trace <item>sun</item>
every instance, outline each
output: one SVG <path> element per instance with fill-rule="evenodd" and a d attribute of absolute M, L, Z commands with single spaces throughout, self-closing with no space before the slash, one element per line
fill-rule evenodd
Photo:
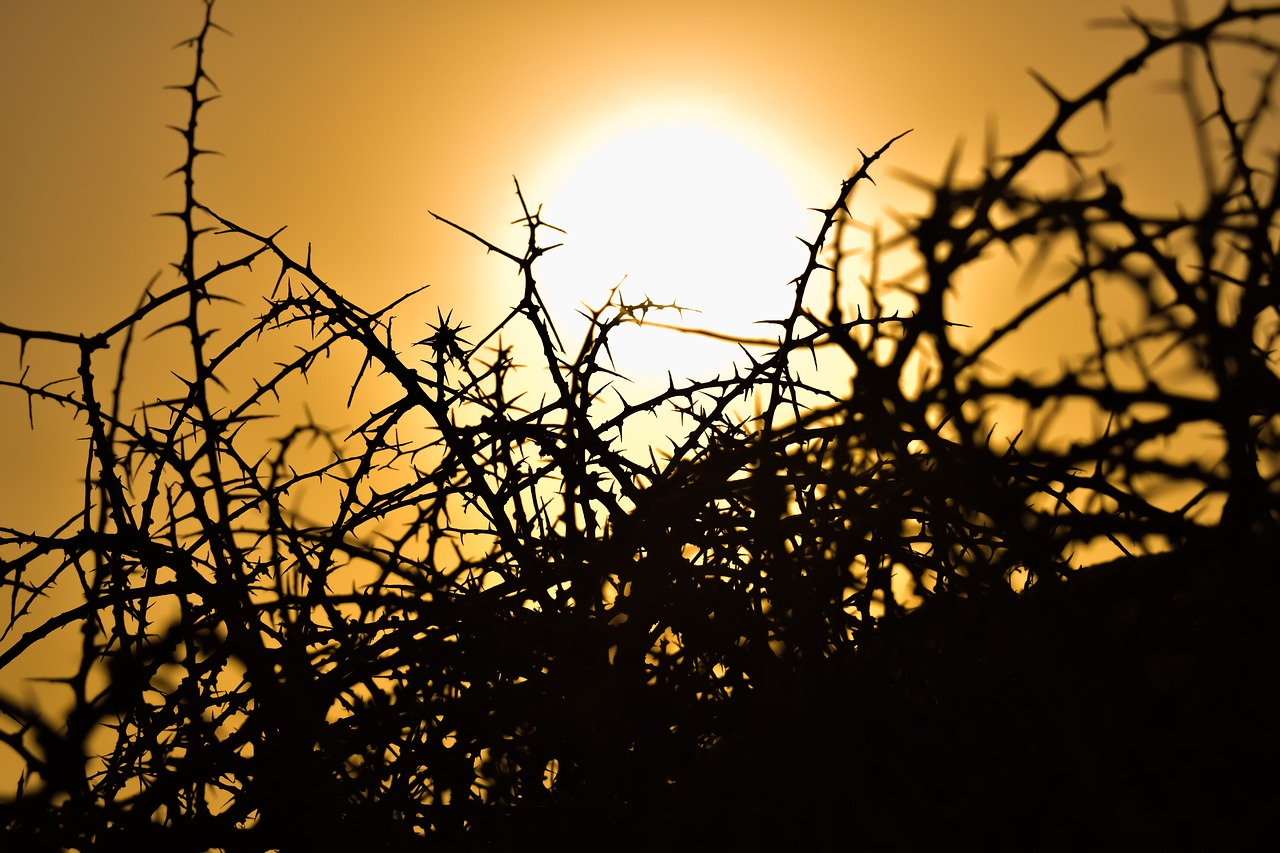
<path fill-rule="evenodd" d="M 646 298 L 688 310 L 651 313 L 650 321 L 703 329 L 729 336 L 768 338 L 777 327 L 757 323 L 783 317 L 794 297 L 788 283 L 802 271 L 806 255 L 798 238 L 811 223 L 785 169 L 745 137 L 694 119 L 651 120 L 605 133 L 567 168 L 546 202 L 543 216 L 566 232 L 563 246 L 548 254 L 541 272 L 544 294 L 559 324 L 573 326 L 572 315 L 586 306 L 600 306 L 616 284 L 623 299 L 634 304 Z M 638 381 L 652 377 L 702 378 L 728 369 L 743 354 L 739 346 L 705 336 L 670 332 L 651 327 L 621 329 L 611 348 L 619 372 Z"/>

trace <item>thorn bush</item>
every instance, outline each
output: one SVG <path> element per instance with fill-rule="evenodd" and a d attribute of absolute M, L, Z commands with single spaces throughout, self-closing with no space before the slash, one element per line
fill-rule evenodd
<path fill-rule="evenodd" d="M 198 201 L 198 122 L 213 92 L 205 58 L 214 2 L 205 0 L 184 127 L 179 281 L 92 335 L 0 325 L 23 349 L 19 373 L 0 385 L 45 417 L 53 404 L 85 425 L 83 507 L 43 532 L 0 528 L 0 582 L 9 604 L 0 667 L 38 651 L 62 627 L 79 632 L 78 656 L 57 679 L 73 697 L 64 716 L 0 696 L 0 741 L 26 766 L 14 795 L 0 804 L 7 849 L 252 850 L 643 847 L 678 839 L 741 850 L 845 841 L 878 849 L 934 844 L 1019 849 L 1172 844 L 1246 846 L 1274 834 L 1277 487 L 1277 148 L 1273 108 L 1280 44 L 1269 36 L 1280 7 L 1223 8 L 1202 22 L 1129 19 L 1142 45 L 1080 96 L 1046 86 L 1055 112 L 1038 137 L 966 178 L 954 163 L 939 181 L 919 181 L 928 209 L 885 235 L 854 222 L 848 201 L 896 139 L 863 156 L 826 208 L 771 346 L 749 348 L 733 373 L 671 384 L 649 399 L 627 400 L 608 356 L 611 335 L 671 306 L 609 298 L 570 354 L 542 303 L 534 271 L 551 227 L 515 187 L 528 242 L 509 250 L 439 216 L 520 272 L 523 295 L 495 328 L 474 330 L 442 307 L 421 340 L 392 327 L 397 305 L 364 309 L 277 241 Z M 1125 183 L 1065 141 L 1086 112 L 1102 109 L 1162 54 L 1178 54 L 1203 184 L 1176 214 L 1145 212 L 1127 199 Z M 991 286 L 990 258 L 1006 254 L 1043 286 L 990 328 L 964 328 L 953 315 L 956 293 Z M 1082 317 L 1080 346 L 1049 373 L 999 359 L 1011 341 L 1035 348 L 1035 324 L 1067 315 Z M 183 361 L 139 401 L 125 387 L 146 336 L 182 341 Z M 644 460 L 627 445 L 627 428 L 662 411 L 682 425 Z M 1231 51 L 1264 63 L 1255 92 L 1227 91 L 1220 69 Z M 75 354 L 76 375 L 47 379 L 26 352 L 33 341 Z M 349 431 L 328 430 L 310 407 L 363 413 Z M 1073 177 L 1055 190 L 1032 179 L 1046 161 L 1067 163 Z M 274 276 L 257 315 L 243 306 L 246 284 Z M 307 380 L 346 372 L 349 389 L 328 400 L 334 383 Z M 903 277 L 883 279 L 884 264 L 907 258 Z"/>

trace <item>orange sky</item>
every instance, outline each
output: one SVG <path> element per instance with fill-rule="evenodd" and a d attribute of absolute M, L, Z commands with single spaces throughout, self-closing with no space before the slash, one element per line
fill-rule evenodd
<path fill-rule="evenodd" d="M 312 242 L 318 268 L 347 295 L 370 308 L 426 283 L 431 297 L 479 327 L 514 299 L 512 272 L 427 214 L 432 209 L 493 239 L 519 245 L 511 175 L 518 176 L 531 203 L 554 199 L 570 168 L 630 115 L 708 115 L 717 129 L 742 135 L 789 183 L 799 208 L 827 205 L 861 149 L 871 150 L 906 128 L 915 128 L 887 157 L 875 203 L 908 209 L 919 198 L 890 178 L 894 167 L 935 176 L 957 136 L 967 136 L 976 157 L 987 117 L 998 116 L 1002 140 L 1021 142 L 1049 115 L 1049 103 L 1025 71 L 1033 65 L 1069 93 L 1088 83 L 1138 42 L 1131 32 L 1088 29 L 1087 20 L 1119 13 L 1115 0 L 1064 3 L 1017 0 L 866 2 L 648 2 L 632 5 L 597 3 L 256 2 L 220 0 L 215 17 L 234 36 L 212 38 L 208 66 L 224 97 L 204 114 L 203 143 L 226 154 L 200 163 L 197 191 L 205 202 L 251 229 L 267 233 L 287 224 L 285 244 L 300 254 Z M 0 314 L 7 323 L 87 333 L 129 312 L 147 281 L 179 255 L 178 225 L 152 215 L 176 205 L 181 187 L 162 178 L 180 159 L 180 139 L 164 125 L 183 121 L 183 97 L 162 87 L 190 78 L 190 53 L 170 47 L 194 32 L 203 12 L 197 0 L 132 0 L 127 5 L 67 0 L 57 3 L 9 2 L 0 7 L 0 181 Z M 0 476 L 10 483 L 40 478 L 74 484 L 79 468 L 48 468 L 25 434 L 21 399 L 8 395 L 0 422 Z M 1167 14 L 1164 2 L 1131 3 L 1140 13 Z M 1168 181 L 1157 161 L 1147 163 L 1155 188 Z M 23 501 L 15 520 L 33 517 L 39 502 Z M 5 339 L 0 357 L 16 365 L 16 344 Z M 566 312 L 586 296 L 555 294 Z"/>
<path fill-rule="evenodd" d="M 1033 65 L 1071 90 L 1136 42 L 1131 34 L 1086 31 L 1085 20 L 1119 11 L 1115 0 L 1079 2 L 777 2 L 515 3 L 334 2 L 272 3 L 221 0 L 216 17 L 235 37 L 213 39 L 208 64 L 225 97 L 208 111 L 204 141 L 227 156 L 201 164 L 204 200 L 247 225 L 269 231 L 286 224 L 297 246 L 314 243 L 320 264 L 355 297 L 374 301 L 428 281 L 449 299 L 469 276 L 494 271 L 465 241 L 428 218 L 428 207 L 492 235 L 515 216 L 510 177 L 517 174 L 533 202 L 553 195 L 558 161 L 620 112 L 636 104 L 692 101 L 768 130 L 770 150 L 806 205 L 825 205 L 857 155 L 911 126 L 916 132 L 895 148 L 889 164 L 933 173 L 958 134 L 978 140 L 987 114 L 998 114 L 1005 139 L 1020 139 L 1047 115 L 1048 105 L 1024 70 Z M 175 224 L 150 215 L 175 204 L 179 187 L 160 178 L 179 158 L 179 140 L 163 126 L 182 119 L 182 96 L 161 89 L 188 76 L 189 54 L 169 47 L 194 30 L 201 11 L 198 1 L 136 0 L 124 5 L 71 0 L 54 4 L 15 1 L 0 8 L 0 103 L 7 131 L 0 140 L 4 188 L 0 254 L 4 314 L 12 321 L 88 330 L 131 307 L 141 286 L 177 251 Z M 1163 2 L 1142 2 L 1138 10 L 1163 10 Z"/>
<path fill-rule="evenodd" d="M 569 171 L 629 121 L 694 117 L 743 140 L 792 189 L 797 219 L 805 206 L 825 206 L 858 155 L 910 127 L 879 169 L 873 203 L 909 210 L 920 198 L 891 176 L 895 167 L 936 176 L 954 140 L 965 135 L 976 160 L 987 118 L 996 115 L 1005 145 L 1023 143 L 1049 115 L 1050 103 L 1025 71 L 1033 65 L 1068 93 L 1078 91 L 1138 44 L 1128 31 L 1088 29 L 1087 21 L 1119 12 L 1114 0 L 1063 3 L 1017 0 L 866 2 L 646 2 L 642 4 L 472 2 L 271 3 L 219 0 L 215 19 L 235 35 L 211 39 L 208 67 L 224 96 L 205 112 L 202 143 L 226 155 L 202 161 L 197 174 L 201 200 L 253 230 L 266 233 L 288 225 L 284 244 L 300 255 L 311 242 L 318 269 L 351 298 L 371 308 L 425 283 L 432 286 L 421 312 L 439 302 L 476 328 L 491 321 L 515 299 L 513 271 L 428 215 L 431 209 L 510 246 L 520 245 L 511 175 L 518 176 L 531 203 L 546 201 L 549 222 L 576 212 L 554 206 Z M 9 324 L 90 333 L 130 311 L 147 281 L 179 256 L 179 226 L 152 214 L 176 206 L 181 187 L 163 176 L 181 157 L 180 139 L 164 125 L 184 121 L 183 96 L 162 87 L 190 79 L 190 52 L 170 47 L 195 32 L 203 12 L 198 0 L 132 0 L 127 4 L 66 0 L 58 3 L 9 2 L 0 7 L 0 181 L 0 317 Z M 29 495 L 37 477 L 58 490 L 83 476 L 77 465 L 51 466 L 25 429 L 21 397 L 0 397 L 0 476 Z M 1186 125 L 1171 98 L 1140 82 L 1133 104 L 1117 108 L 1119 118 L 1169 138 Z M 1155 198 L 1173 185 L 1162 145 L 1127 159 L 1128 178 L 1143 178 Z M 636 269 L 609 269 L 590 294 L 563 293 L 553 276 L 543 282 L 565 313 Z M 567 244 L 545 269 L 583 256 L 592 228 L 571 228 Z M 53 412 L 40 423 L 50 439 L 71 440 L 75 430 Z M 23 500 L 6 519 L 34 520 L 41 501 Z M 1168 14 L 1163 0 L 1132 4 L 1143 14 Z M 0 357 L 16 370 L 16 344 L 3 340 Z M 745 242 L 735 254 L 756 250 L 759 239 L 743 232 Z M 1202 15 L 1217 3 L 1195 2 L 1192 13 Z"/>

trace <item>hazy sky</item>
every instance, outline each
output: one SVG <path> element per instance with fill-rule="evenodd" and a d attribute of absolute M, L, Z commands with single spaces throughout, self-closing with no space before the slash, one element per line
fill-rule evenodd
<path fill-rule="evenodd" d="M 204 141 L 227 156 L 204 162 L 199 175 L 205 200 L 249 226 L 269 231 L 286 224 L 297 246 L 310 241 L 330 276 L 373 298 L 428 282 L 443 291 L 459 287 L 457 262 L 475 260 L 460 277 L 490 268 L 464 241 L 427 217 L 429 208 L 490 233 L 516 217 L 510 176 L 515 174 L 534 203 L 552 197 L 568 163 L 581 156 L 630 110 L 702 112 L 718 125 L 733 122 L 783 170 L 804 206 L 825 205 L 857 155 L 909 127 L 916 131 L 894 150 L 889 164 L 933 172 L 958 134 L 977 141 L 988 114 L 999 115 L 1004 137 L 1018 140 L 1047 115 L 1048 104 L 1024 70 L 1033 65 L 1068 89 L 1088 80 L 1137 42 L 1131 34 L 1086 29 L 1089 18 L 1119 13 L 1115 0 L 1064 3 L 988 0 L 977 2 L 647 2 L 633 5 L 575 2 L 256 2 L 220 0 L 215 17 L 235 36 L 212 38 L 208 65 L 225 98 L 207 111 Z M 182 120 L 182 96 L 161 87 L 188 79 L 191 54 L 170 47 L 194 31 L 203 7 L 195 0 L 140 0 L 109 4 L 88 0 L 6 0 L 0 7 L 0 110 L 6 130 L 0 143 L 3 196 L 0 259 L 6 317 L 85 331 L 131 305 L 142 285 L 178 251 L 175 223 L 151 217 L 177 202 L 179 185 L 161 178 L 180 156 L 179 139 L 163 126 Z M 1164 3 L 1137 3 L 1139 9 L 1164 10 Z"/>
<path fill-rule="evenodd" d="M 1071 94 L 1139 45 L 1133 31 L 1089 28 L 1089 20 L 1120 15 L 1115 0 L 862 3 L 858 1 L 582 3 L 578 1 L 445 3 L 219 0 L 214 18 L 233 35 L 212 35 L 206 64 L 223 97 L 206 109 L 201 141 L 225 155 L 198 164 L 197 195 L 221 213 L 263 234 L 288 225 L 283 244 L 301 255 L 312 243 L 317 269 L 352 299 L 371 307 L 430 283 L 422 317 L 439 303 L 479 326 L 516 300 L 514 271 L 429 215 L 431 209 L 507 245 L 520 246 L 511 176 L 517 175 L 531 204 L 547 203 L 544 217 L 571 233 L 544 266 L 544 287 L 560 312 L 599 298 L 622 276 L 657 299 L 677 296 L 667 271 L 625 247 L 683 241 L 694 252 L 697 217 L 671 212 L 714 207 L 707 233 L 719 256 L 746 260 L 730 273 L 746 282 L 724 298 L 695 291 L 689 299 L 739 305 L 784 294 L 801 256 L 793 237 L 815 222 L 803 207 L 826 205 L 859 156 L 910 127 L 879 169 L 873 204 L 909 209 L 920 198 L 893 177 L 893 168 L 937 176 L 956 137 L 967 137 L 976 160 L 988 118 L 996 118 L 1003 146 L 1025 142 L 1050 114 L 1050 102 L 1026 71 L 1033 66 Z M 6 323 L 90 333 L 131 310 L 146 283 L 180 256 L 179 225 L 155 214 L 179 204 L 180 183 L 164 177 L 182 155 L 179 137 L 164 126 L 184 121 L 183 94 L 163 88 L 191 78 L 191 51 L 172 47 L 195 33 L 205 8 L 196 0 L 60 1 L 5 0 L 0 9 L 0 316 Z M 693 150 L 684 137 L 644 136 L 669 121 L 700 126 L 708 138 L 700 159 L 660 174 L 617 167 L 636 151 Z M 1173 99 L 1143 81 L 1122 118 L 1145 129 L 1184 122 Z M 1171 183 L 1159 144 L 1126 166 L 1158 194 Z M 20 481 L 38 473 L 38 453 L 18 452 L 0 471 Z M 644 234 L 645 222 L 664 217 L 640 206 L 648 191 L 667 203 L 668 232 Z M 0 418 L 0 447 L 13 448 L 23 418 Z M 1142 14 L 1169 15 L 1165 2 L 1130 3 Z M 705 172 L 717 202 L 691 195 Z M 0 357 L 17 365 L 17 345 L 5 338 Z M 0 398 L 11 416 L 22 409 L 22 399 Z M 1192 3 L 1194 16 L 1218 4 Z"/>
<path fill-rule="evenodd" d="M 740 223 L 712 233 L 724 255 L 795 251 L 791 221 L 804 222 L 803 207 L 827 205 L 858 155 L 910 127 L 881 170 L 875 203 L 907 208 L 919 199 L 891 175 L 895 167 L 935 176 L 956 138 L 966 136 L 976 157 L 987 120 L 994 115 L 1006 144 L 1022 143 L 1050 114 L 1050 104 L 1025 70 L 1032 65 L 1070 94 L 1090 82 L 1139 44 L 1131 31 L 1089 29 L 1089 19 L 1119 16 L 1119 0 L 1013 0 L 865 2 L 666 2 L 372 2 L 219 0 L 214 18 L 234 35 L 211 37 L 207 66 L 224 96 L 205 112 L 202 143 L 224 154 L 199 163 L 198 192 L 203 201 L 249 228 L 268 233 L 287 225 L 285 245 L 301 254 L 311 242 L 318 270 L 350 297 L 371 308 L 421 284 L 431 284 L 430 298 L 476 322 L 511 305 L 516 295 L 510 269 L 428 215 L 431 209 L 508 245 L 519 246 L 511 175 L 518 176 L 530 203 L 547 202 L 546 219 L 569 228 L 568 244 L 546 269 L 586 256 L 588 237 L 629 235 L 625 211 L 646 185 L 613 191 L 588 176 L 616 170 L 619 142 L 669 120 L 703 125 L 713 137 L 742 145 L 722 154 L 711 143 L 705 155 L 743 178 L 711 218 Z M 181 160 L 180 138 L 164 126 L 184 121 L 184 97 L 163 87 L 190 79 L 191 53 L 171 47 L 196 31 L 204 8 L 197 0 L 61 1 L 3 0 L 0 17 L 0 315 L 6 323 L 91 333 L 131 310 L 147 281 L 180 256 L 179 226 L 153 214 L 176 207 L 181 186 L 163 176 Z M 40 476 L 63 484 L 83 475 L 77 468 L 48 469 L 46 456 L 14 443 L 26 427 L 21 397 L 0 396 L 0 478 L 21 483 Z M 600 269 L 586 285 L 546 285 L 563 309 L 598 297 L 627 270 Z M 1158 151 L 1131 168 L 1151 171 L 1153 188 L 1169 184 Z M 605 202 L 600 210 L 565 191 L 587 180 Z M 7 376 L 17 369 L 16 344 L 0 341 Z M 1129 2 L 1140 13 L 1168 15 L 1165 2 Z M 746 285 L 732 300 L 754 298 L 772 282 Z M 673 204 L 690 210 L 707 200 L 675 198 Z M 757 207 L 781 218 L 757 223 Z M 662 290 L 661 269 L 644 285 Z M 1193 2 L 1195 16 L 1219 4 Z M 27 499 L 17 517 L 37 511 Z"/>
<path fill-rule="evenodd" d="M 317 269 L 353 300 L 372 308 L 424 283 L 432 286 L 421 313 L 437 302 L 477 326 L 516 299 L 513 271 L 428 215 L 431 209 L 509 246 L 520 246 L 512 174 L 549 221 L 569 228 L 567 244 L 547 268 L 578 283 L 544 279 L 560 309 L 598 297 L 625 272 L 660 299 L 669 272 L 624 249 L 654 217 L 676 224 L 658 239 L 681 245 L 702 210 L 717 224 L 706 233 L 724 257 L 747 259 L 733 274 L 747 283 L 720 299 L 735 306 L 785 290 L 785 262 L 805 206 L 826 206 L 858 156 L 911 127 L 879 171 L 873 204 L 908 209 L 920 199 L 892 177 L 895 167 L 935 177 L 957 137 L 968 137 L 976 161 L 988 117 L 996 117 L 1004 145 L 1024 144 L 1050 114 L 1050 103 L 1025 70 L 1032 65 L 1068 93 L 1076 93 L 1140 44 L 1133 32 L 1088 29 L 1090 18 L 1119 16 L 1122 0 L 859 0 L 572 2 L 473 2 L 219 0 L 214 18 L 234 36 L 213 35 L 206 65 L 224 96 L 205 112 L 201 143 L 226 155 L 199 163 L 198 194 L 205 203 L 260 234 L 288 226 L 284 243 L 300 255 L 311 242 Z M 185 121 L 183 96 L 163 88 L 190 80 L 192 54 L 171 47 L 196 32 L 204 10 L 199 0 L 0 0 L 0 322 L 76 333 L 95 332 L 131 311 L 148 280 L 181 257 L 181 228 L 156 214 L 179 205 L 181 186 L 164 175 L 181 162 L 181 139 L 164 126 Z M 48 406 L 36 411 L 38 434 L 28 432 L 23 397 L 0 388 L 0 524 L 29 528 L 74 510 L 83 468 L 82 424 Z M 1145 82 L 1116 113 L 1146 146 L 1125 167 L 1155 203 L 1170 201 L 1180 177 L 1163 140 L 1186 128 L 1169 97 Z M 703 158 L 664 170 L 638 164 L 656 150 Z M 0 338 L 0 377 L 20 372 L 15 341 Z M 1141 14 L 1169 14 L 1164 0 L 1127 0 Z M 37 367 L 59 354 L 37 344 L 27 355 Z M 1192 0 L 1195 18 L 1221 4 Z M 674 123 L 701 129 L 684 135 L 660 130 Z M 713 199 L 681 194 L 685 187 L 718 193 Z M 614 256 L 628 256 L 626 270 L 604 266 Z M 658 218 L 652 206 L 665 198 L 673 206 Z M 591 255 L 593 240 L 610 248 Z"/>

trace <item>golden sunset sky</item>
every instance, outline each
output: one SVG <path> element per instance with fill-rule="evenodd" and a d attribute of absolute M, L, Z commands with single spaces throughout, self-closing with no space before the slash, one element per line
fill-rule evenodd
<path fill-rule="evenodd" d="M 1139 45 L 1132 30 L 1090 28 L 1090 20 L 1120 17 L 1118 0 L 1015 0 L 867 2 L 470 2 L 259 2 L 220 0 L 214 19 L 232 35 L 213 34 L 206 64 L 222 95 L 203 115 L 202 144 L 223 154 L 199 162 L 197 195 L 220 213 L 261 234 L 288 226 L 283 243 L 301 257 L 311 243 L 318 271 L 350 298 L 371 309 L 425 283 L 431 290 L 401 314 L 401 326 L 425 323 L 439 304 L 476 329 L 494 320 L 518 298 L 514 269 L 428 215 L 431 210 L 516 250 L 522 242 L 512 175 L 546 220 L 567 230 L 566 243 L 541 266 L 545 297 L 570 331 L 580 303 L 597 304 L 624 275 L 626 296 L 673 300 L 705 311 L 689 323 L 739 330 L 779 312 L 804 255 L 795 235 L 812 236 L 818 220 L 804 208 L 829 206 L 840 182 L 868 152 L 910 127 L 876 171 L 879 186 L 858 191 L 877 209 L 918 210 L 922 197 L 893 176 L 896 169 L 936 178 L 957 138 L 966 138 L 969 166 L 978 165 L 986 127 L 994 118 L 1003 150 L 1026 142 L 1051 114 L 1051 103 L 1026 70 L 1033 67 L 1072 95 Z M 204 9 L 197 0 L 133 0 L 127 3 L 9 1 L 0 6 L 0 181 L 0 317 L 9 325 L 92 333 L 131 311 L 146 284 L 181 255 L 180 226 L 155 214 L 178 205 L 180 184 L 163 176 L 181 161 L 181 139 L 164 126 L 185 121 L 183 94 L 163 88 L 190 80 L 192 54 L 172 47 L 197 31 Z M 42 515 L 41 494 L 76 486 L 80 465 L 51 458 L 45 442 L 75 440 L 75 430 L 59 412 L 36 412 L 39 437 L 33 444 L 21 396 L 7 391 L 0 403 L 0 474 L 6 483 L 5 520 L 23 527 Z M 1175 99 L 1144 81 L 1117 110 L 1117 134 L 1137 128 L 1148 147 L 1126 163 L 1127 176 L 1166 203 L 1178 179 L 1162 141 L 1186 129 Z M 631 365 L 699 371 L 707 364 L 661 335 L 636 339 Z M 1170 16 L 1164 0 L 1129 3 L 1140 15 Z M 0 341 L 0 357 L 17 371 L 17 342 Z M 1218 4 L 1192 2 L 1191 16 L 1202 17 Z M 37 344 L 28 355 L 37 364 L 46 350 Z"/>
<path fill-rule="evenodd" d="M 564 255 L 590 250 L 574 243 L 584 195 L 563 197 L 577 170 L 596 178 L 589 221 L 624 220 L 629 196 L 599 179 L 627 162 L 625 137 L 674 124 L 697 126 L 707 147 L 690 152 L 695 163 L 738 158 L 740 203 L 759 197 L 825 207 L 858 155 L 910 127 L 915 131 L 894 148 L 885 165 L 935 176 L 957 136 L 967 137 L 976 156 L 987 118 L 998 117 L 1002 141 L 1021 142 L 1050 114 L 1050 104 L 1025 70 L 1033 66 L 1067 92 L 1078 90 L 1139 42 L 1132 32 L 1088 29 L 1088 20 L 1120 14 L 1115 0 L 1079 2 L 760 2 L 600 3 L 256 2 L 221 0 L 214 18 L 234 35 L 211 38 L 208 66 L 224 97 L 205 113 L 204 143 L 226 156 L 203 160 L 198 177 L 205 202 L 247 226 L 268 232 L 287 224 L 295 247 L 313 243 L 320 268 L 353 298 L 370 304 L 428 282 L 446 304 L 493 300 L 502 271 L 464 238 L 429 218 L 430 209 L 493 237 L 518 239 L 511 176 L 518 176 L 529 200 L 571 233 Z M 130 309 L 146 281 L 176 255 L 176 225 L 152 215 L 175 205 L 180 187 L 162 177 L 181 157 L 180 140 L 164 126 L 184 119 L 182 95 L 162 88 L 190 77 L 190 51 L 170 47 L 198 28 L 201 3 L 157 0 L 112 4 L 70 0 L 57 3 L 7 2 L 0 13 L 4 198 L 0 251 L 5 316 L 12 322 L 89 331 Z M 722 206 L 712 218 L 738 219 L 745 230 L 765 211 Z M 688 198 L 671 198 L 671 212 L 715 207 L 692 186 Z M 884 203 L 910 204 L 911 194 L 882 179 Z M 805 216 L 789 209 L 766 215 L 805 226 Z M 1144 2 L 1138 12 L 1168 14 L 1164 2 Z"/>

